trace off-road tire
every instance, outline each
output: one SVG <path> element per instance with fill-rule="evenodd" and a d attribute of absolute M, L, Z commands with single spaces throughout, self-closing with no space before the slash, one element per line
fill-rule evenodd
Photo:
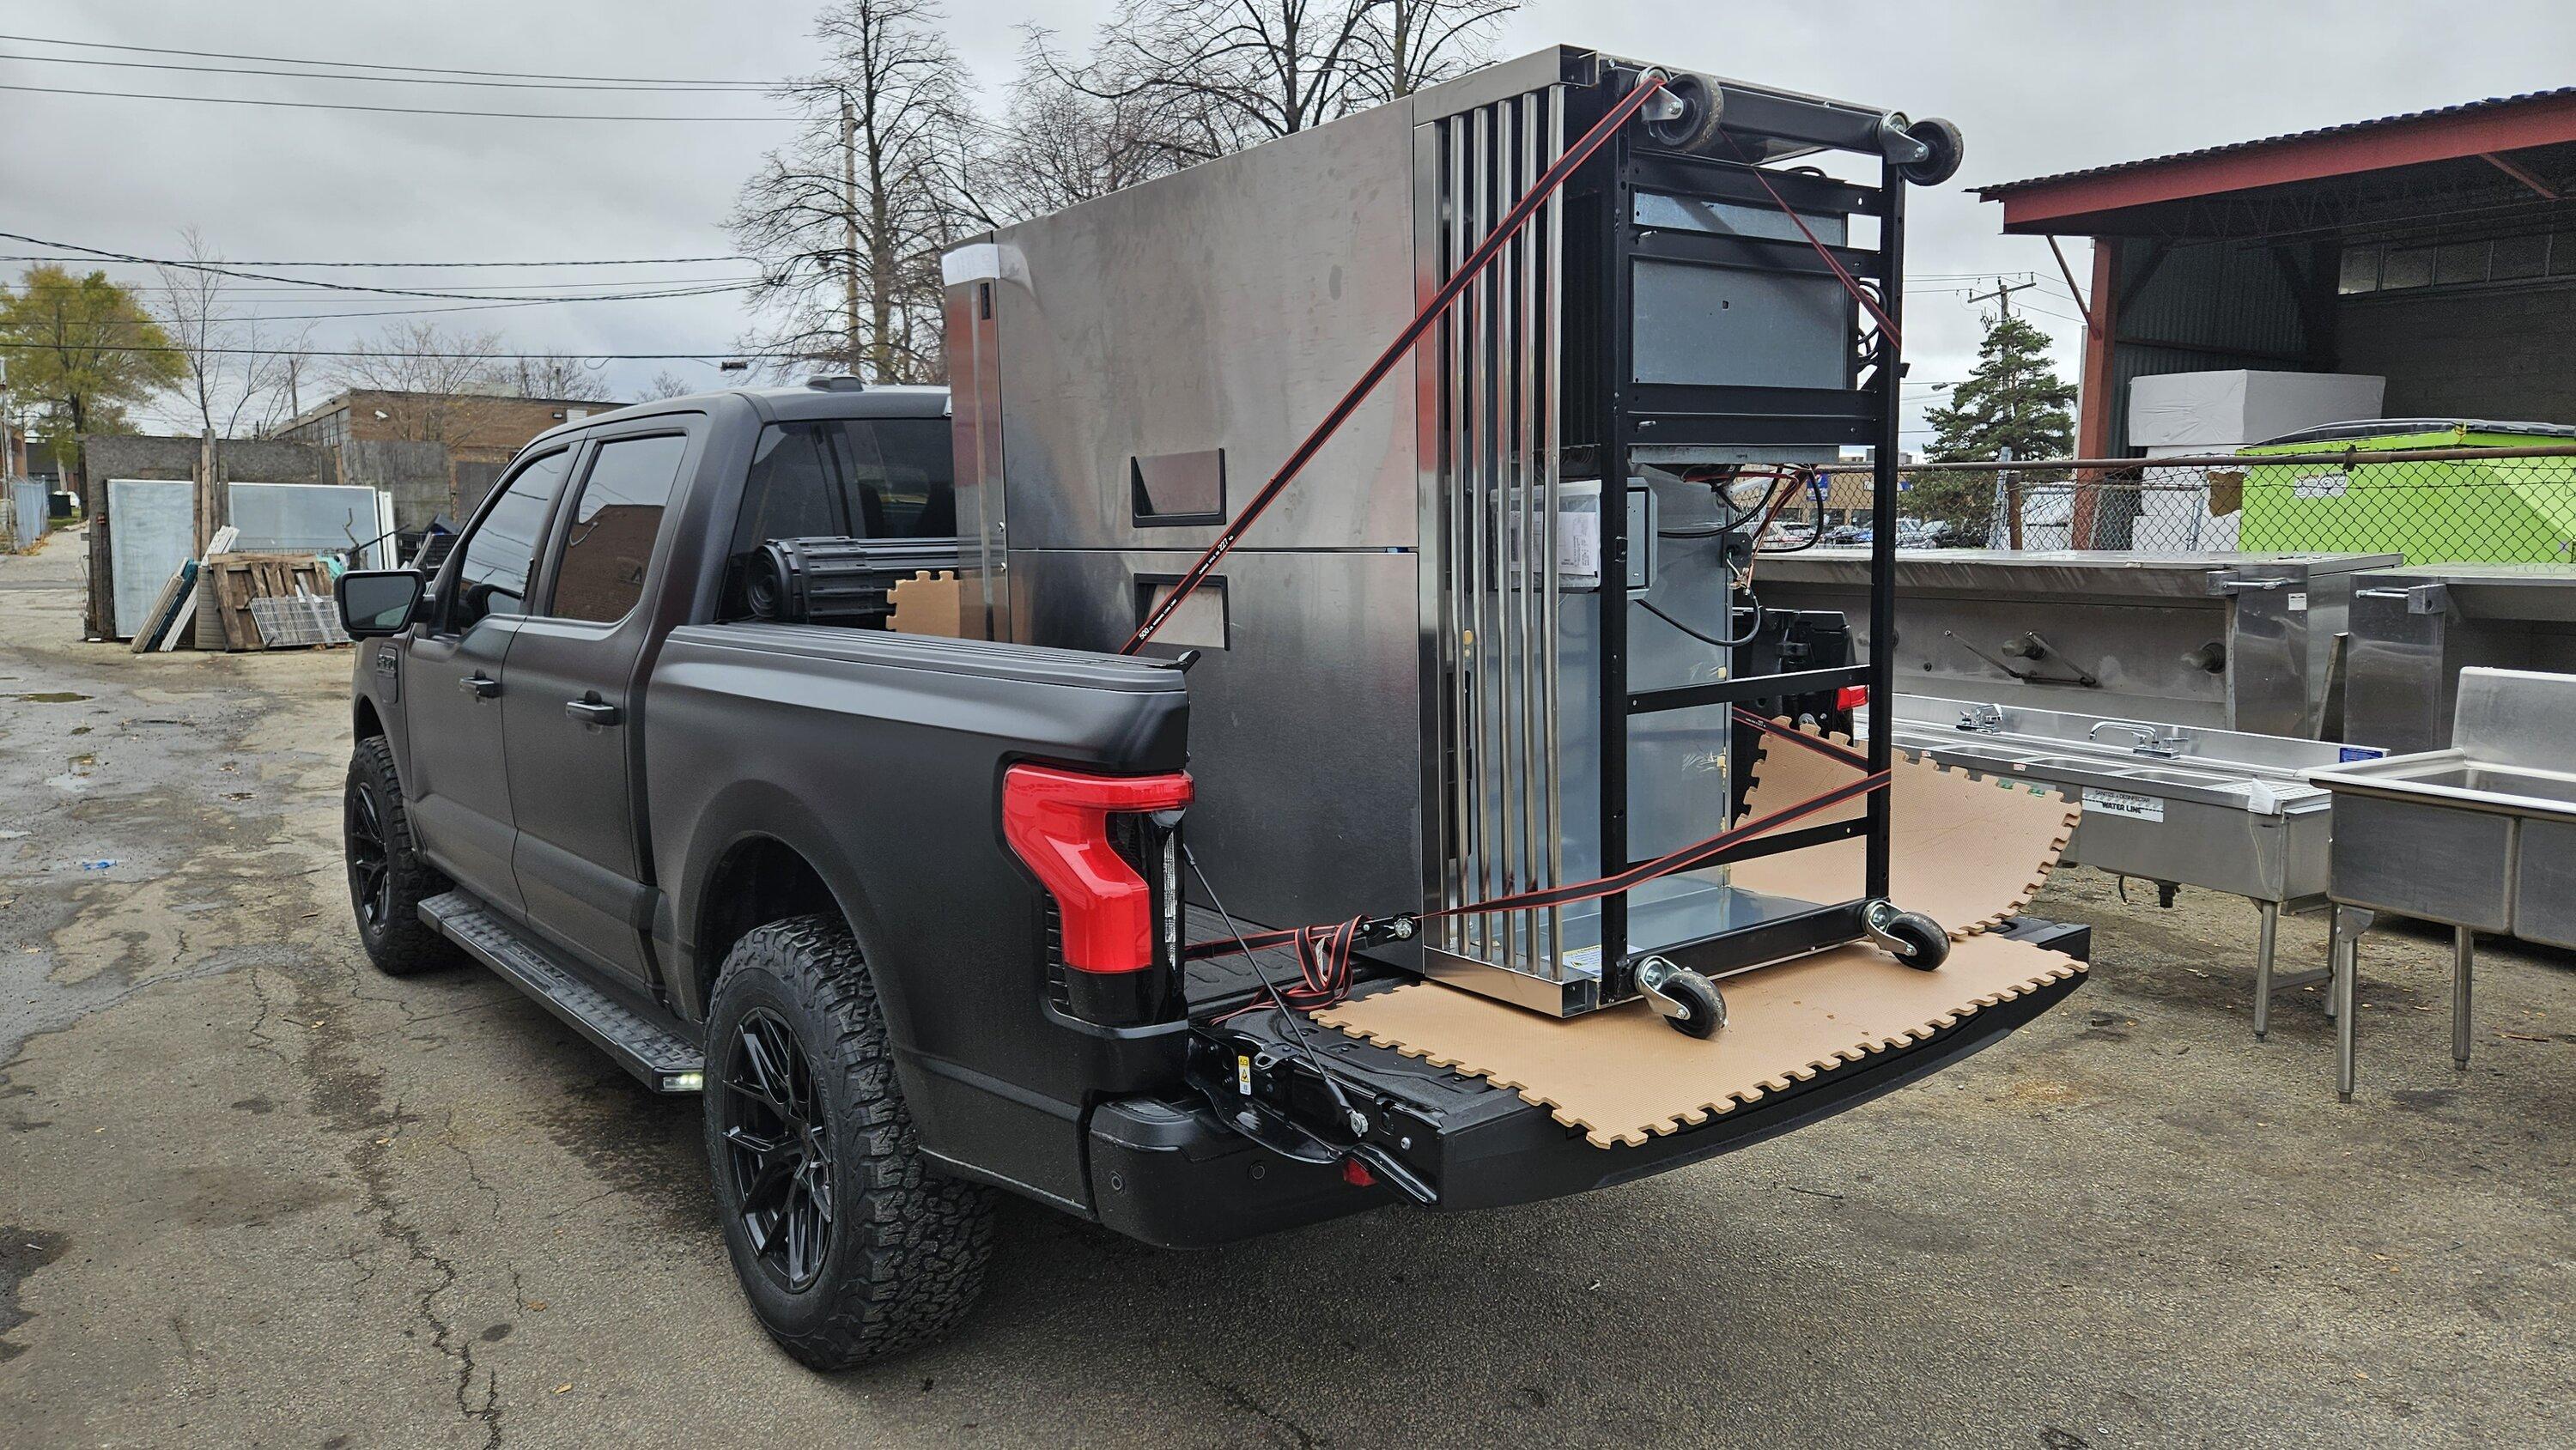
<path fill-rule="evenodd" d="M 951 1331 L 979 1298 L 993 1237 L 992 1190 L 937 1173 L 918 1151 L 915 1125 L 899 1091 L 881 1006 L 869 971 L 847 928 L 833 917 L 806 916 L 769 923 L 746 934 L 728 954 L 712 996 L 707 1038 L 705 1135 L 716 1204 L 736 1273 L 757 1320 L 788 1353 L 814 1369 L 838 1370 L 921 1346 Z M 760 1260 L 744 1217 L 724 1128 L 729 1107 L 728 1065 L 745 1018 L 757 1008 L 786 1024 L 809 1066 L 828 1146 L 832 1216 L 822 1262 L 811 1281 L 798 1289 Z"/>
<path fill-rule="evenodd" d="M 360 939 L 375 968 L 388 975 L 405 976 L 461 963 L 463 954 L 417 915 L 420 902 L 451 890 L 453 884 L 419 855 L 389 745 L 383 736 L 360 739 L 353 753 L 344 794 L 344 855 Z M 354 825 L 360 819 L 362 792 L 372 801 L 386 862 L 380 921 L 371 921 L 358 859 L 359 841 Z"/>

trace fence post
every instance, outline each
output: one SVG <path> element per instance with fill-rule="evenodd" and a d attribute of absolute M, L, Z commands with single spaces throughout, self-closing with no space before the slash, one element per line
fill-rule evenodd
<path fill-rule="evenodd" d="M 1998 470 L 1996 477 L 1993 508 L 1988 531 L 1988 547 L 2004 546 L 2018 553 L 2022 548 L 2022 534 L 2020 513 L 2008 470 Z M 2005 446 L 1998 449 L 1998 462 L 2009 463 L 2015 459 L 2012 447 Z"/>

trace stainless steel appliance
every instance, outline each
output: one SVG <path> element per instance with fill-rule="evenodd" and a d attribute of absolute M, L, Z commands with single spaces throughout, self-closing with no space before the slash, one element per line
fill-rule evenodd
<path fill-rule="evenodd" d="M 2576 670 L 2576 566 L 2533 564 L 2435 563 L 2364 574 L 2354 582 L 2349 628 L 2346 738 L 2408 753 L 2449 746 L 2460 671 L 2469 667 L 2554 671 Z"/>
<path fill-rule="evenodd" d="M 1571 176 L 1147 648 L 1191 652 L 1192 735 L 1206 789 L 1189 816 L 1192 846 L 1237 916 L 1275 926 L 1448 908 L 1613 873 L 1711 836 L 1728 824 L 1730 709 L 1741 701 L 1867 684 L 1876 666 L 1740 678 L 1732 591 L 1755 532 L 1748 509 L 1787 466 L 1828 462 L 1853 445 L 1895 456 L 1897 338 L 1863 311 L 1899 314 L 1905 184 L 1944 180 L 1958 161 L 1956 130 L 1870 108 L 1678 71 L 1664 93 Z M 945 257 L 961 524 L 987 628 L 995 637 L 1083 649 L 1116 649 L 1352 383 L 1560 155 L 1649 72 L 1637 63 L 1561 46 L 1490 67 L 1411 97 L 973 240 Z M 1425 920 L 1426 939 L 1380 949 L 1402 963 L 1549 1013 L 1572 1014 L 1636 996 L 1646 958 L 1705 974 L 1863 936 L 1868 902 L 1785 902 L 1730 891 L 1716 864 L 1584 904 Z M 1873 185 L 1762 164 L 1831 150 L 1869 158 Z M 1883 795 L 1862 826 L 1817 826 L 1801 840 L 1871 836 L 1874 891 L 1885 891 Z"/>
<path fill-rule="evenodd" d="M 1923 550 L 1898 555 L 1894 672 L 1903 687 L 1941 696 L 1993 700 L 2036 708 L 2307 739 L 2334 738 L 2330 685 L 2355 575 L 2401 562 L 2395 554 L 2185 554 Z M 1777 608 L 1848 609 L 1867 594 L 1867 553 L 1830 547 L 1763 561 L 1758 574 L 1763 601 Z"/>
<path fill-rule="evenodd" d="M 2267 1033 L 2274 992 L 2326 979 L 2326 969 L 2275 976 L 2279 916 L 2325 905 L 2333 804 L 2327 790 L 2302 779 L 2303 772 L 2347 759 L 2353 747 L 2260 734 L 2033 708 L 1996 702 L 1899 694 L 1892 713 L 1893 743 L 1941 763 L 1997 778 L 2038 781 L 2063 787 L 2083 804 L 2077 828 L 2060 860 L 2169 885 L 2198 886 L 2248 898 L 2258 910 L 2254 1027 L 2258 1039 Z"/>
<path fill-rule="evenodd" d="M 2312 771 L 2308 778 L 2333 793 L 2335 826 L 2329 889 L 2338 913 L 2338 944 L 2333 965 L 2338 1012 L 2338 1091 L 2348 1101 L 2353 1091 L 2357 941 L 2382 911 L 2454 927 L 2453 1056 L 2463 1069 L 2469 1060 L 2473 933 L 2483 931 L 2576 949 L 2576 675 L 2474 668 L 2461 671 L 2450 747 Z"/>

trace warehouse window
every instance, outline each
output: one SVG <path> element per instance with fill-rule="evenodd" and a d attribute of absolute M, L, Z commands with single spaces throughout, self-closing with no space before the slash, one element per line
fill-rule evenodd
<path fill-rule="evenodd" d="M 2338 290 L 2342 296 L 2433 288 L 2469 287 L 2524 281 L 2550 276 L 2576 275 L 2576 233 L 2562 232 L 2554 234 L 2524 234 L 2483 240 L 2424 245 L 2371 244 L 2344 248 L 2340 264 Z"/>

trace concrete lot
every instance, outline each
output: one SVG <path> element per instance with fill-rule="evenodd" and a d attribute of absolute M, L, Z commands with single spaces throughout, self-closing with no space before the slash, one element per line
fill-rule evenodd
<path fill-rule="evenodd" d="M 337 854 L 348 652 L 148 656 L 78 642 L 77 536 L 0 568 L 0 1445 L 454 1446 L 799 1443 L 2081 1445 L 2567 1444 L 2576 1433 L 2576 977 L 2566 961 L 2497 948 L 2486 955 L 2475 1067 L 2456 1075 L 2447 1058 L 2447 943 L 2383 932 L 2367 944 L 2361 1099 L 2336 1105 L 2329 1033 L 2312 994 L 2285 1004 L 2268 1045 L 2247 1030 L 2251 908 L 2201 893 L 2166 911 L 2090 872 L 2065 872 L 2036 909 L 2096 925 L 2096 980 L 2049 1017 L 1961 1068 L 1825 1124 L 1699 1168 L 1579 1200 L 1458 1218 L 1392 1211 L 1216 1253 L 1163 1254 L 1028 1206 L 1007 1206 L 988 1301 L 962 1334 L 932 1351 L 837 1379 L 811 1375 L 772 1348 L 741 1307 L 708 1207 L 694 1100 L 649 1097 L 537 1007 L 482 972 L 385 980 L 356 949 Z M 2322 926 L 2287 926 L 2285 954 L 2313 958 Z"/>

